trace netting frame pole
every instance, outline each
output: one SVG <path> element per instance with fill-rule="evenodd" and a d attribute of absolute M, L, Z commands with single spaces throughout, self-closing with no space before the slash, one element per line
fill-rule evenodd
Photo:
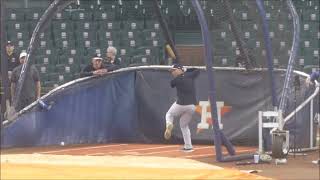
<path fill-rule="evenodd" d="M 266 13 L 262 0 L 256 0 L 256 2 L 259 12 L 262 21 L 263 33 L 264 37 L 264 41 L 266 49 L 267 60 L 269 77 L 270 88 L 272 97 L 272 104 L 274 109 L 276 109 L 278 105 L 277 97 L 275 88 L 274 75 L 273 70 L 274 70 L 272 57 L 273 59 L 273 53 L 271 45 L 271 41 L 269 33 L 269 24 L 266 18 Z"/>
<path fill-rule="evenodd" d="M 3 128 L 4 114 L 3 114 L 6 110 L 6 101 L 8 100 L 9 94 L 8 96 L 9 91 L 9 87 L 8 70 L 8 64 L 7 60 L 5 56 L 6 50 L 5 46 L 6 42 L 6 38 L 4 38 L 6 34 L 5 29 L 5 17 L 6 5 L 5 1 L 7 0 L 0 0 L 0 26 L 1 38 L 2 36 L 0 43 L 1 49 L 0 47 L 1 61 L 1 74 L 2 78 L 1 82 L 3 87 L 4 87 L 3 95 L 1 95 L 1 104 L 0 121 L 1 125 L 0 134 L 1 139 L 0 140 L 0 147 L 1 145 L 1 144 L 3 136 L 2 137 Z"/>
<path fill-rule="evenodd" d="M 0 41 L 1 47 L 1 59 L 2 59 L 0 63 L 1 63 L 1 84 L 3 88 L 3 95 L 1 95 L 1 118 L 4 118 L 4 114 L 3 113 L 7 111 L 7 107 L 6 106 L 10 104 L 10 86 L 8 74 L 8 60 L 7 60 L 5 55 L 6 53 L 6 33 L 5 24 L 6 4 L 6 0 L 0 0 L 0 9 L 1 13 L 0 18 L 1 18 L 0 22 L 0 26 L 1 30 L 0 29 L 1 35 L 1 43 Z"/>
<path fill-rule="evenodd" d="M 295 7 L 292 1 L 293 0 L 287 0 L 287 5 L 290 11 L 291 16 L 292 16 L 294 32 L 293 37 L 293 41 L 291 49 L 291 52 L 287 68 L 285 80 L 282 92 L 279 106 L 279 110 L 283 111 L 284 113 L 287 105 L 289 89 L 289 86 L 292 80 L 293 69 L 295 64 L 295 58 L 296 60 L 297 52 L 299 47 L 300 35 L 300 20 Z"/>
<path fill-rule="evenodd" d="M 38 41 L 39 37 L 39 32 L 44 29 L 44 28 L 51 18 L 50 14 L 53 14 L 58 11 L 62 9 L 67 5 L 74 2 L 76 0 L 54 0 L 49 6 L 41 17 L 33 31 L 28 48 L 27 49 L 27 54 L 25 62 L 22 67 L 21 71 L 17 85 L 16 94 L 13 98 L 13 107 L 16 108 L 21 97 L 21 92 L 23 88 L 25 82 L 26 74 L 30 69 L 29 67 L 31 63 L 29 59 L 32 55 L 35 48 L 35 43 Z M 63 6 L 63 8 L 59 9 L 59 6 Z M 18 113 L 14 112 L 13 116 L 14 116 Z M 12 119 L 9 116 L 8 119 Z"/>
<path fill-rule="evenodd" d="M 235 150 L 232 144 L 226 137 L 220 129 L 217 119 L 217 110 L 215 94 L 216 94 L 214 77 L 213 68 L 213 54 L 212 49 L 211 37 L 206 19 L 204 13 L 198 0 L 191 0 L 193 8 L 195 9 L 201 28 L 203 42 L 204 42 L 205 49 L 206 71 L 207 69 L 209 88 L 209 99 L 211 106 L 211 117 L 216 120 L 213 123 L 214 142 L 216 153 L 216 160 L 220 162 L 224 162 L 235 161 L 251 158 L 253 158 L 253 154 L 238 155 L 237 157 L 235 154 Z M 226 147 L 228 152 L 232 156 L 227 157 L 223 157 L 221 144 L 223 144 Z"/>

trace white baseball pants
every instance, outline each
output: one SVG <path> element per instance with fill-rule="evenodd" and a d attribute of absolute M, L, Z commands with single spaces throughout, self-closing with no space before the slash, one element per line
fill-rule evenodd
<path fill-rule="evenodd" d="M 180 116 L 180 126 L 182 133 L 184 141 L 184 148 L 188 148 L 186 149 L 192 148 L 191 137 L 191 135 L 190 130 L 188 125 L 192 118 L 192 116 L 195 111 L 195 105 L 191 104 L 192 105 L 180 105 L 175 103 L 172 104 L 172 105 L 166 114 L 166 121 L 167 125 L 171 123 L 172 124 L 173 124 L 174 118 Z"/>

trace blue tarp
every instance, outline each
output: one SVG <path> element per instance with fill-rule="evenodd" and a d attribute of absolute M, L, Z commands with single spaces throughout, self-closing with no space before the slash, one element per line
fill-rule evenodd
<path fill-rule="evenodd" d="M 4 146 L 30 146 L 58 144 L 63 141 L 69 144 L 85 143 L 110 142 L 117 140 L 123 140 L 130 141 L 130 139 L 137 139 L 137 107 L 135 93 L 135 72 L 130 72 L 110 76 L 102 78 L 92 79 L 72 86 L 49 97 L 47 101 L 52 101 L 55 103 L 49 111 L 42 110 L 38 108 L 21 116 L 18 120 L 5 129 L 3 143 Z"/>

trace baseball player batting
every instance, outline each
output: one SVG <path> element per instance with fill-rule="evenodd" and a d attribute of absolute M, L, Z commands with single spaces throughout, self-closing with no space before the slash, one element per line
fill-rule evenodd
<path fill-rule="evenodd" d="M 166 114 L 166 129 L 164 134 L 164 138 L 168 141 L 171 137 L 173 126 L 173 122 L 175 117 L 180 117 L 180 126 L 183 136 L 184 142 L 184 146 L 182 150 L 186 152 L 192 152 L 193 150 L 191 139 L 191 135 L 190 130 L 188 125 L 192 118 L 192 116 L 195 111 L 195 106 L 197 102 L 195 90 L 195 78 L 200 74 L 200 69 L 190 68 L 186 71 L 185 71 L 183 66 L 179 64 L 175 64 L 170 70 L 171 73 L 174 78 L 171 82 L 171 87 L 176 88 L 177 92 L 177 100 L 172 105 Z"/>

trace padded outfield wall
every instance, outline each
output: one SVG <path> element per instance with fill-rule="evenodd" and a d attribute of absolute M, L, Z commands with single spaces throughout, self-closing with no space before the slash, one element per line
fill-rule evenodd
<path fill-rule="evenodd" d="M 164 142 L 163 135 L 165 128 L 165 114 L 175 100 L 175 89 L 170 88 L 169 83 L 172 77 L 168 72 L 166 67 L 129 68 L 103 77 L 79 79 L 59 87 L 43 97 L 44 102 L 53 104 L 52 108 L 48 111 L 42 108 L 36 102 L 25 108 L 16 121 L 13 122 L 2 130 L 2 147 L 44 146 L 49 145 L 56 145 L 63 141 L 67 144 L 129 142 L 148 143 L 152 142 L 159 143 Z M 271 100 L 266 71 L 256 71 L 248 72 L 241 70 L 217 69 L 215 74 L 217 86 L 218 121 L 225 134 L 233 143 L 245 145 L 256 145 L 258 141 L 258 111 L 272 110 Z M 193 142 L 209 143 L 213 142 L 212 122 L 208 100 L 208 91 L 207 76 L 204 68 L 196 81 L 196 89 L 199 102 L 196 112 L 190 125 Z M 308 105 L 284 126 L 289 128 L 291 135 L 296 134 L 296 147 L 308 147 L 310 127 L 309 107 Z M 290 102 L 286 114 L 290 113 L 293 109 L 309 96 L 312 89 L 305 88 L 302 82 L 300 90 L 290 91 Z M 278 97 L 280 95 L 283 86 L 285 71 L 275 71 L 276 82 L 275 86 Z M 173 132 L 173 141 L 182 143 L 182 135 L 177 120 Z M 305 78 L 300 76 L 301 81 Z"/>

